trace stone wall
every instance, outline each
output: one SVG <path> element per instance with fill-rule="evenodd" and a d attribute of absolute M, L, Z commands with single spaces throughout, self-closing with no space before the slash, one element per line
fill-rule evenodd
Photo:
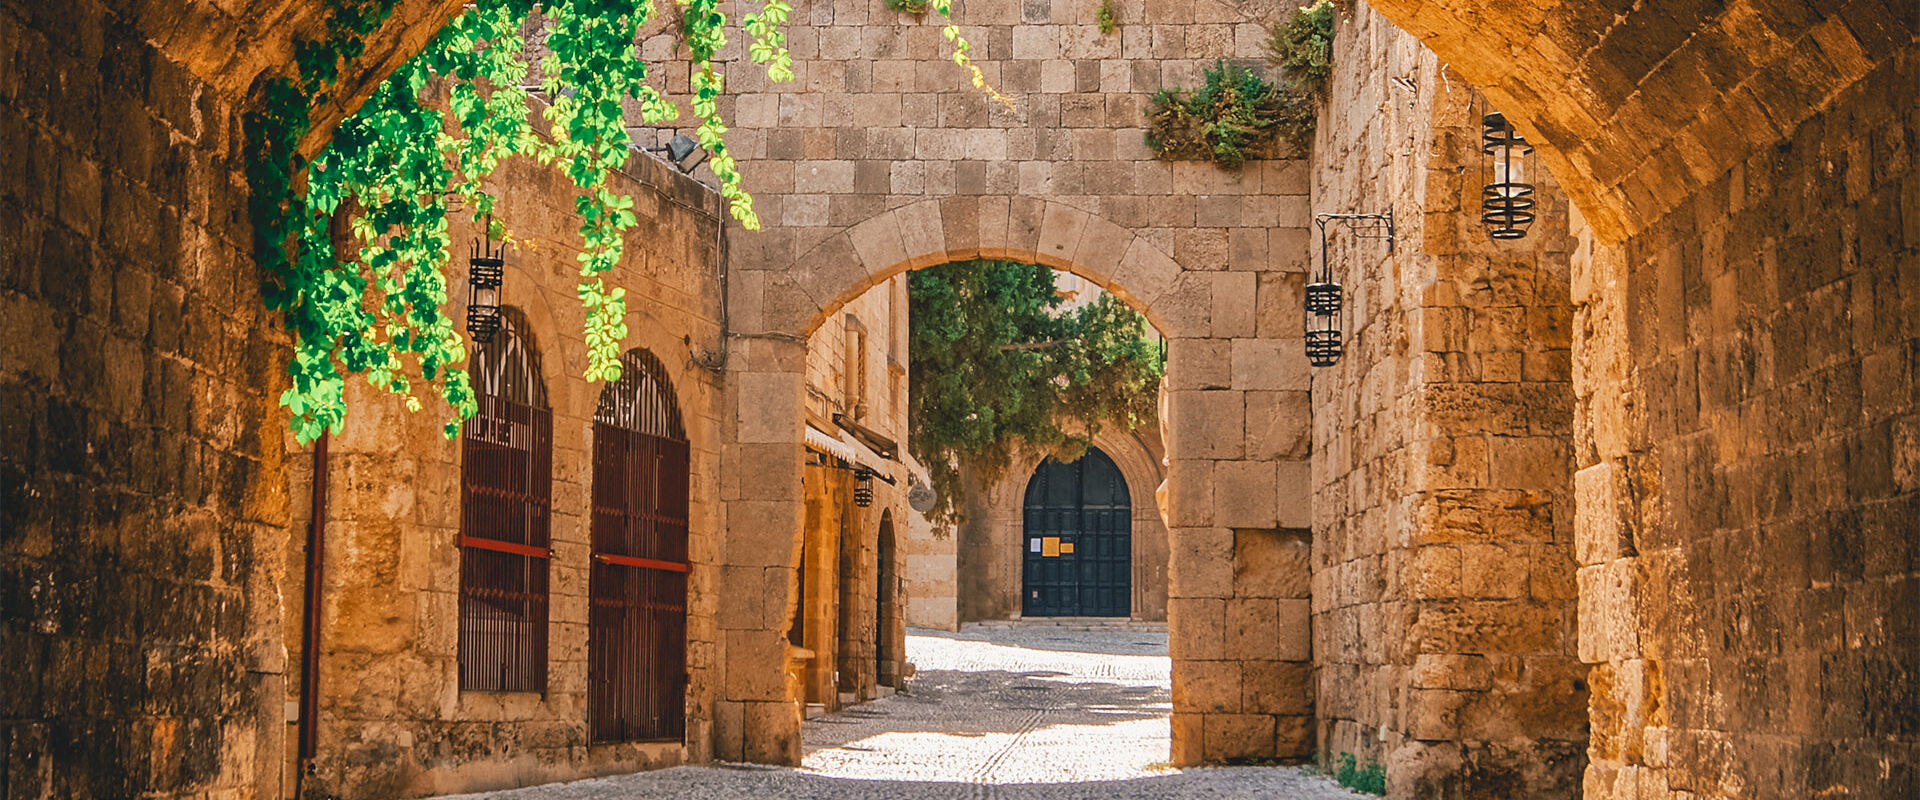
<path fill-rule="evenodd" d="M 1591 800 L 1676 796 L 1703 798 L 1911 797 L 1920 792 L 1920 674 L 1920 549 L 1914 531 L 1920 513 L 1920 177 L 1920 113 L 1913 108 L 1920 56 L 1911 42 L 1779 142 L 1751 152 L 1647 230 L 1619 245 L 1585 245 L 1575 260 L 1577 421 L 1580 658 L 1593 664 L 1592 738 L 1585 794 Z"/>
<path fill-rule="evenodd" d="M 1348 353 L 1339 366 L 1314 372 L 1314 630 L 1323 764 L 1345 754 L 1386 765 L 1390 796 L 1425 798 L 1540 798 L 1577 796 L 1584 743 L 1585 671 L 1575 659 L 1570 469 L 1571 410 L 1568 203 L 1551 178 L 1538 178 L 1541 215 L 1523 241 L 1494 242 L 1479 223 L 1479 119 L 1473 89 L 1412 38 L 1360 4 L 1339 28 L 1332 93 L 1316 142 L 1314 205 L 1316 213 L 1395 213 L 1393 249 L 1337 222 L 1328 226 L 1335 280 L 1346 286 Z"/>
<path fill-rule="evenodd" d="M 990 486 L 971 486 L 968 501 L 968 517 L 954 532 L 957 541 L 956 570 L 959 589 L 958 619 L 966 622 L 1020 618 L 1024 580 L 1024 514 L 1026 490 L 1041 462 L 1037 459 L 1016 459 L 999 481 Z M 1121 470 L 1131 499 L 1131 619 L 1164 622 L 1167 605 L 1167 530 L 1154 501 L 1154 492 L 1164 479 L 1161 438 L 1157 424 L 1133 432 L 1103 431 L 1093 445 L 1109 456 Z"/>
<path fill-rule="evenodd" d="M 699 366 L 720 348 L 719 197 L 656 160 L 637 155 L 612 188 L 635 197 L 639 222 L 609 283 L 628 289 L 629 346 L 647 348 L 665 364 L 692 447 L 687 730 L 684 744 L 589 744 L 587 634 L 594 412 L 603 385 L 585 382 L 584 316 L 576 296 L 578 236 L 570 181 L 528 159 L 509 160 L 489 185 L 500 199 L 497 212 L 521 246 L 508 250 L 502 302 L 521 310 L 530 324 L 553 416 L 552 548 L 547 688 L 537 693 L 462 692 L 458 675 L 461 496 L 461 443 L 442 436 L 443 413 L 429 401 L 426 411 L 409 413 L 400 399 L 350 381 L 350 416 L 330 444 L 317 749 L 309 786 L 348 800 L 426 795 L 523 785 L 710 759 L 711 704 L 717 678 L 714 616 L 719 605 L 718 535 L 725 513 L 718 500 L 717 374 Z M 313 460 L 302 452 L 290 473 L 296 526 L 308 524 Z M 305 537 L 294 537 L 285 544 L 289 597 L 304 593 Z M 288 603 L 285 637 L 297 665 L 303 620 L 299 601 Z M 464 318 L 464 259 L 456 258 L 450 270 L 455 318 Z M 479 231 L 462 218 L 452 233 L 457 254 Z"/>
<path fill-rule="evenodd" d="M 851 466 L 810 452 L 804 487 L 807 509 L 802 561 L 804 595 L 799 598 L 805 636 L 795 645 L 805 649 L 802 677 L 805 703 L 829 710 L 877 696 L 884 674 L 897 677 L 904 662 L 904 630 L 899 626 L 900 551 L 891 552 L 892 564 L 880 565 L 882 515 L 904 515 L 907 470 L 899 460 L 880 464 L 894 483 L 871 479 L 872 505 L 863 508 L 854 504 Z M 844 441 L 857 439 L 856 428 L 890 440 L 895 457 L 904 457 L 908 426 L 906 361 L 908 310 L 906 278 L 902 275 L 866 291 L 808 336 L 806 414 L 810 426 Z M 896 582 L 888 592 L 894 607 L 880 608 L 883 574 Z M 891 663 L 883 667 L 876 661 L 883 648 Z M 880 637 L 889 637 L 884 649 Z"/>
<path fill-rule="evenodd" d="M 1254 161 L 1238 172 L 1155 159 L 1142 142 L 1146 108 L 1158 88 L 1196 85 L 1215 58 L 1263 60 L 1267 24 L 1288 9 L 1197 0 L 1118 2 L 1120 31 L 1098 32 L 1095 0 L 971 2 L 957 12 L 987 80 L 1014 100 L 1010 109 L 990 101 L 949 59 L 937 24 L 887 9 L 883 0 L 838 0 L 796 14 L 789 35 L 798 80 L 774 85 L 730 48 L 728 111 L 732 145 L 767 230 L 733 238 L 731 309 L 740 340 L 733 374 L 734 467 L 747 474 L 733 508 L 752 511 L 729 528 L 729 551 L 742 576 L 793 566 L 781 554 L 802 529 L 798 468 L 782 465 L 799 447 L 804 354 L 796 343 L 860 293 L 908 269 L 982 256 L 1039 263 L 1077 273 L 1140 309 L 1169 339 L 1169 621 L 1176 677 L 1210 670 L 1206 685 L 1176 678 L 1173 759 L 1179 763 L 1306 752 L 1305 701 L 1280 714 L 1250 707 L 1244 698 L 1304 694 L 1306 684 L 1264 684 L 1273 664 L 1293 664 L 1304 675 L 1306 604 L 1277 607 L 1270 595 L 1239 597 L 1233 577 L 1234 528 L 1306 527 L 1306 376 L 1295 312 L 1307 221 L 1306 164 L 1297 160 Z M 728 700 L 759 741 L 740 741 L 740 756 L 768 761 L 798 757 L 789 700 L 764 683 L 744 680 Z M 782 645 L 787 618 L 775 612 L 726 620 L 728 659 L 761 664 Z M 1299 642 L 1282 647 L 1248 638 L 1229 648 L 1225 631 L 1247 619 L 1272 619 L 1284 613 Z M 666 85 L 684 86 L 684 70 L 675 69 Z"/>
<path fill-rule="evenodd" d="M 284 655 L 278 644 L 282 576 L 278 554 L 288 526 L 276 398 L 287 347 L 264 308 L 250 258 L 236 97 L 172 60 L 112 8 L 85 3 L 7 3 L 0 11 L 0 145 L 8 174 L 0 183 L 0 676 L 0 795 L 26 797 L 267 795 L 278 790 L 278 772 L 254 768 L 279 753 Z"/>

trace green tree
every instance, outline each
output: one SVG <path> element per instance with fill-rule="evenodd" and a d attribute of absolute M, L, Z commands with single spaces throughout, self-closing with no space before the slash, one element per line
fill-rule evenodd
<path fill-rule="evenodd" d="M 910 450 L 928 470 L 940 501 L 930 516 L 941 525 L 958 521 L 963 467 L 988 483 L 998 479 L 1019 454 L 1048 455 L 1065 460 L 1077 459 L 1107 425 L 1133 430 L 1153 419 L 1163 364 L 1158 344 L 1147 339 L 1145 318 L 1109 294 L 1070 312 L 1063 312 L 1051 268 L 1002 260 L 977 260 L 941 265 L 911 274 L 909 281 L 912 322 L 910 344 Z"/>

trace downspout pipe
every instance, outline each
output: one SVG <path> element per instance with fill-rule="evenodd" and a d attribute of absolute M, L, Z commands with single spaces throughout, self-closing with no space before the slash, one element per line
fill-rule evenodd
<path fill-rule="evenodd" d="M 321 636 L 321 607 L 324 570 L 329 474 L 329 434 L 323 432 L 315 444 L 311 482 L 312 508 L 307 541 L 303 619 L 304 627 L 302 640 L 300 705 L 298 715 L 296 797 L 302 797 L 305 781 L 317 748 L 317 718 L 319 702 L 319 652 Z"/>

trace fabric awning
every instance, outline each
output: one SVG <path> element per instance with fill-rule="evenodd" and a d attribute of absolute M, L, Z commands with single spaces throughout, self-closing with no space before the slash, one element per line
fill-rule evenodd
<path fill-rule="evenodd" d="M 808 423 L 805 427 L 805 442 L 807 447 L 821 453 L 835 457 L 852 464 L 857 464 L 874 472 L 879 479 L 891 484 L 894 480 L 889 473 L 890 460 L 885 458 L 844 432 L 836 436 L 825 432 Z"/>

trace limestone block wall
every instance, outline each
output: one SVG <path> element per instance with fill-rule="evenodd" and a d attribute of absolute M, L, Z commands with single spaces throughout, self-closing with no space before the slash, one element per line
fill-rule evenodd
<path fill-rule="evenodd" d="M 1862 32 L 1879 65 L 1776 143 L 1748 153 L 1646 230 L 1618 245 L 1584 245 L 1575 260 L 1577 425 L 1580 658 L 1593 664 L 1592 739 L 1585 788 L 1589 800 L 1671 795 L 1701 798 L 1908 797 L 1919 793 L 1920 657 L 1920 548 L 1914 535 L 1920 515 L 1920 255 L 1920 124 L 1911 89 L 1920 83 L 1920 55 L 1909 39 L 1892 47 Z"/>
<path fill-rule="evenodd" d="M 904 624 L 908 626 L 956 632 L 960 627 L 957 542 L 951 530 L 939 530 L 921 514 L 910 511 L 897 519 L 904 524 L 896 529 L 900 534 L 904 604 Z"/>
<path fill-rule="evenodd" d="M 520 309 L 530 322 L 554 419 L 548 684 L 545 693 L 461 692 L 458 675 L 461 494 L 461 442 L 444 438 L 438 408 L 410 414 L 398 399 L 350 381 L 351 413 L 330 444 L 326 574 L 323 592 L 317 756 L 309 786 L 345 798 L 405 797 L 514 786 L 710 759 L 711 705 L 719 678 L 714 618 L 720 605 L 718 538 L 724 516 L 718 497 L 718 374 L 699 365 L 721 348 L 718 196 L 653 159 L 637 156 L 613 187 L 634 197 L 639 222 L 609 283 L 628 289 L 630 345 L 651 350 L 667 369 L 692 448 L 687 729 L 685 744 L 589 744 L 587 636 L 594 411 L 603 385 L 584 381 L 583 315 L 576 296 L 578 236 L 567 179 L 524 158 L 504 163 L 489 187 L 500 199 L 497 213 L 522 246 L 508 251 L 502 302 Z M 300 452 L 290 477 L 297 530 L 310 520 L 311 455 Z M 286 541 L 287 596 L 304 596 L 305 536 Z M 301 658 L 302 603 L 288 603 L 285 622 L 294 664 Z M 455 258 L 453 314 L 463 314 L 465 262 Z M 462 219 L 453 230 L 456 254 L 480 231 Z M 298 699 L 297 680 L 287 698 Z"/>
<path fill-rule="evenodd" d="M 730 139 L 767 230 L 730 238 L 730 305 L 737 345 L 730 363 L 732 449 L 722 454 L 742 471 L 729 528 L 729 562 L 757 590 L 791 578 L 793 544 L 802 527 L 798 453 L 805 379 L 804 349 L 798 342 L 861 292 L 907 269 L 984 255 L 1036 262 L 1078 273 L 1139 308 L 1170 339 L 1168 441 L 1170 483 L 1169 616 L 1176 676 L 1214 670 L 1205 686 L 1178 678 L 1173 735 L 1175 762 L 1303 753 L 1309 731 L 1304 701 L 1280 713 L 1245 699 L 1274 695 L 1263 682 L 1270 665 L 1306 660 L 1306 604 L 1276 607 L 1270 595 L 1239 598 L 1233 574 L 1234 528 L 1306 527 L 1305 374 L 1296 308 L 1308 220 L 1304 161 L 1258 161 L 1237 172 L 1155 160 L 1142 139 L 1147 99 L 1161 87 L 1195 85 L 1216 57 L 1263 60 L 1267 23 L 1290 9 L 1214 2 L 1120 2 L 1121 31 L 1099 34 L 1092 0 L 1030 3 L 989 0 L 958 12 L 987 78 L 1015 101 L 1009 110 L 984 97 L 947 58 L 937 25 L 886 9 L 883 0 L 845 0 L 809 6 L 788 31 L 798 80 L 772 85 L 734 49 L 728 66 Z M 799 753 L 791 701 L 770 681 L 729 674 L 720 756 L 791 762 Z M 770 664 L 781 649 L 791 607 L 722 619 L 728 664 Z M 1298 640 L 1282 645 L 1250 640 L 1228 650 L 1229 608 L 1236 614 L 1285 615 Z M 665 85 L 684 86 L 684 69 L 674 69 Z"/>
<path fill-rule="evenodd" d="M 0 795 L 28 797 L 267 795 L 278 790 L 279 772 L 254 767 L 279 753 L 285 659 L 279 646 L 280 546 L 288 526 L 276 397 L 287 349 L 265 311 L 252 265 L 241 172 L 238 92 L 190 69 L 135 28 L 117 5 L 81 3 L 9 3 L 0 8 L 0 147 L 7 173 L 0 181 L 0 675 Z"/>
<path fill-rule="evenodd" d="M 1317 136 L 1314 206 L 1316 213 L 1396 213 L 1395 245 L 1356 238 L 1338 223 L 1329 226 L 1335 279 L 1346 286 L 1348 353 L 1339 366 L 1314 371 L 1314 630 L 1323 764 L 1345 753 L 1386 765 L 1390 797 L 1535 798 L 1577 796 L 1584 757 L 1585 670 L 1575 658 L 1572 536 L 1569 251 L 1573 248 L 1567 199 L 1549 177 L 1537 177 L 1541 214 L 1524 240 L 1496 244 L 1479 223 L 1479 108 L 1469 108 L 1473 89 L 1415 40 L 1360 4 L 1343 21 L 1335 44 L 1333 94 Z"/>
<path fill-rule="evenodd" d="M 955 528 L 960 621 L 1019 619 L 1022 610 L 1025 491 L 1041 461 L 1034 459 L 1017 459 L 995 485 L 970 487 L 968 519 Z M 1160 455 L 1164 450 L 1157 424 L 1131 432 L 1103 431 L 1093 445 L 1112 458 L 1123 474 L 1132 503 L 1132 528 L 1131 619 L 1164 622 L 1167 605 L 1167 530 L 1153 499 L 1155 490 L 1165 478 Z"/>

